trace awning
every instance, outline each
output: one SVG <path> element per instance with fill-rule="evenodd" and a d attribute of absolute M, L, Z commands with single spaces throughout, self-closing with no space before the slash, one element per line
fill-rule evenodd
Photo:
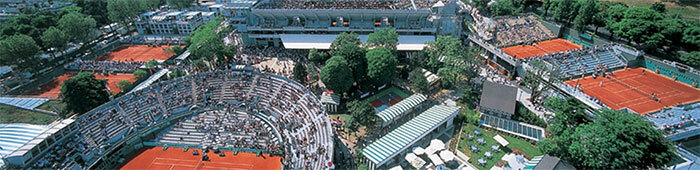
<path fill-rule="evenodd" d="M 454 160 L 455 156 L 453 152 L 446 150 L 444 150 L 439 153 L 439 154 L 441 158 L 445 161 L 450 161 Z"/>
<path fill-rule="evenodd" d="M 426 98 L 423 94 L 416 93 L 386 109 L 382 110 L 381 112 L 377 113 L 377 116 L 383 121 L 382 126 L 386 126 L 387 125 L 395 119 L 395 118 L 400 117 L 413 107 L 417 106 L 426 100 Z"/>
<path fill-rule="evenodd" d="M 428 155 L 431 155 L 445 149 L 445 144 L 441 141 L 438 139 L 434 139 L 432 140 L 431 140 L 430 144 L 426 149 L 425 153 Z"/>
<path fill-rule="evenodd" d="M 492 138 L 497 141 L 497 142 L 503 146 L 507 146 L 509 143 L 509 142 L 499 135 L 497 135 Z"/>
<path fill-rule="evenodd" d="M 337 35 L 329 34 L 280 34 L 280 37 L 285 48 L 288 49 L 330 49 L 332 42 L 336 39 Z M 427 42 L 436 40 L 434 36 L 420 36 L 406 35 L 402 35 L 398 37 L 398 41 L 397 50 L 402 51 L 417 51 L 421 50 L 425 47 Z M 368 35 L 359 35 L 360 39 L 364 44 L 367 40 Z"/>
<path fill-rule="evenodd" d="M 444 163 L 441 159 L 437 154 L 431 154 L 433 155 L 429 155 L 428 157 L 433 163 L 433 164 L 437 166 L 438 165 L 443 165 Z"/>

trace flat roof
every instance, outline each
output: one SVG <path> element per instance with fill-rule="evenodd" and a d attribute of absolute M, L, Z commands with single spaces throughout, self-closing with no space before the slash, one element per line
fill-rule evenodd
<path fill-rule="evenodd" d="M 480 103 L 479 105 L 483 108 L 486 107 L 486 109 L 491 109 L 512 115 L 515 111 L 516 102 L 517 88 L 515 87 L 505 85 L 496 83 L 489 81 L 484 81 Z"/>
<path fill-rule="evenodd" d="M 46 138 L 52 135 L 52 134 L 74 122 L 74 119 L 65 119 L 63 120 L 62 120 L 58 123 L 54 125 L 47 130 L 43 131 L 43 132 L 32 139 L 25 144 L 18 148 L 18 149 L 7 155 L 7 157 L 22 156 L 27 152 L 28 152 L 33 148 L 40 143 Z"/>
<path fill-rule="evenodd" d="M 430 108 L 414 118 L 384 136 L 373 142 L 363 150 L 363 155 L 377 166 L 381 165 L 395 156 L 407 149 L 440 125 L 448 120 L 448 118 L 456 116 L 460 107 L 437 105 Z"/>
<path fill-rule="evenodd" d="M 315 35 L 305 34 L 280 34 L 283 44 L 286 49 L 330 49 L 331 44 L 335 40 L 338 35 L 330 34 Z M 417 51 L 422 50 L 426 45 L 427 47 L 427 42 L 435 40 L 435 36 L 420 36 L 404 35 L 400 35 L 398 38 L 397 50 L 402 51 Z M 360 39 L 363 43 L 367 41 L 368 35 L 359 35 Z"/>

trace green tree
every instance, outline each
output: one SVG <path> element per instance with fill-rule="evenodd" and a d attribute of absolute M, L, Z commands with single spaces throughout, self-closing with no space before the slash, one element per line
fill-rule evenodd
<path fill-rule="evenodd" d="M 315 49 L 311 49 L 309 52 L 308 57 L 308 59 L 318 64 L 320 64 L 324 62 L 328 59 L 329 55 L 327 53 L 319 51 Z"/>
<path fill-rule="evenodd" d="M 62 98 L 64 103 L 66 103 L 66 111 L 81 114 L 86 112 L 104 103 L 109 101 L 109 97 L 110 95 L 105 86 L 107 82 L 106 80 L 101 80 L 95 78 L 94 74 L 85 72 L 81 72 L 76 76 L 65 81 L 60 89 Z"/>
<path fill-rule="evenodd" d="M 347 103 L 346 105 L 349 113 L 355 121 L 357 121 L 360 125 L 365 126 L 370 130 L 373 129 L 376 124 L 375 119 L 376 121 L 374 110 L 372 106 L 369 102 L 365 101 L 354 100 L 352 101 Z"/>
<path fill-rule="evenodd" d="M 180 69 L 174 69 L 170 74 L 170 76 L 172 79 L 184 76 L 185 74 L 185 72 Z"/>
<path fill-rule="evenodd" d="M 177 9 L 182 9 L 190 7 L 195 2 L 192 0 L 167 0 L 166 3 L 171 7 Z"/>
<path fill-rule="evenodd" d="M 366 51 L 365 49 L 358 46 L 354 44 L 345 44 L 340 46 L 338 50 L 332 51 L 335 56 L 340 56 L 344 57 L 347 61 L 350 68 L 353 76 L 353 80 L 358 83 L 363 82 L 366 77 L 367 73 L 367 61 L 365 57 Z"/>
<path fill-rule="evenodd" d="M 568 25 L 570 22 L 576 15 L 577 10 L 574 9 L 578 9 L 576 6 L 576 2 L 572 0 L 559 0 L 561 1 L 556 1 L 558 2 L 554 9 L 554 13 L 553 17 L 556 21 L 564 23 Z"/>
<path fill-rule="evenodd" d="M 321 77 L 321 81 L 325 84 L 327 89 L 333 90 L 336 94 L 341 94 L 349 90 L 352 85 L 353 81 L 353 76 L 349 66 L 347 60 L 341 56 L 334 56 L 329 59 L 326 64 L 321 70 L 320 77 Z"/>
<path fill-rule="evenodd" d="M 666 11 L 666 7 L 664 3 L 660 2 L 656 2 L 652 4 L 649 8 L 660 13 L 665 13 Z"/>
<path fill-rule="evenodd" d="M 419 93 L 428 94 L 430 87 L 429 83 L 423 73 L 420 68 L 418 68 L 413 71 L 412 71 L 410 79 L 411 81 L 411 87 L 415 92 Z"/>
<path fill-rule="evenodd" d="M 682 42 L 683 35 L 685 27 L 688 25 L 684 20 L 675 18 L 666 17 L 658 23 L 661 30 L 661 35 L 663 35 L 664 39 L 663 44 L 666 45 L 679 45 L 677 46 L 683 45 Z"/>
<path fill-rule="evenodd" d="M 107 8 L 108 19 L 114 22 L 119 22 L 124 24 L 129 29 L 129 25 L 125 23 L 133 23 L 136 17 L 142 12 L 146 11 L 149 5 L 153 4 L 153 0 L 107 0 L 106 8 Z"/>
<path fill-rule="evenodd" d="M 515 14 L 515 8 L 512 1 L 510 0 L 499 0 L 495 2 L 497 3 L 493 3 L 489 8 L 490 13 L 494 16 L 511 15 Z"/>
<path fill-rule="evenodd" d="M 689 46 L 691 47 L 689 48 L 693 48 L 697 49 L 700 48 L 700 26 L 696 25 L 692 25 L 694 26 L 689 26 L 685 28 L 683 32 L 683 36 L 681 41 Z"/>
<path fill-rule="evenodd" d="M 471 5 L 475 7 L 481 11 L 483 11 L 487 10 L 488 4 L 491 1 L 489 0 L 472 0 L 471 3 Z"/>
<path fill-rule="evenodd" d="M 394 29 L 390 27 L 386 27 L 375 31 L 375 32 L 371 33 L 368 35 L 367 44 L 371 47 L 375 47 L 379 46 L 386 47 L 391 49 L 395 49 L 398 44 L 398 34 L 395 29 Z"/>
<path fill-rule="evenodd" d="M 696 67 L 700 66 L 700 51 L 694 51 L 687 54 L 681 55 L 679 59 L 684 63 L 688 65 Z"/>
<path fill-rule="evenodd" d="M 551 8 L 552 9 L 557 6 L 560 0 L 543 0 L 542 9 L 543 7 L 544 13 L 544 14 L 545 19 L 548 15 Z"/>
<path fill-rule="evenodd" d="M 45 31 L 44 32 L 41 37 L 43 44 L 47 49 L 50 48 L 55 48 L 55 52 L 59 52 L 65 50 L 70 39 L 70 37 L 63 32 L 63 31 L 55 27 L 51 27 Z"/>
<path fill-rule="evenodd" d="M 398 59 L 390 49 L 385 47 L 376 47 L 376 48 L 369 50 L 366 55 L 367 60 L 368 64 L 367 69 L 367 76 L 372 84 L 376 86 L 380 86 L 391 82 L 396 76 L 395 70 L 398 63 Z"/>
<path fill-rule="evenodd" d="M 61 17 L 67 14 L 72 13 L 82 13 L 82 8 L 77 6 L 67 6 L 58 10 L 58 16 Z"/>
<path fill-rule="evenodd" d="M 626 10 L 624 14 L 624 18 L 619 22 L 613 24 L 613 32 L 618 35 L 627 39 L 644 45 L 648 47 L 659 46 L 664 40 L 664 36 L 660 33 L 661 29 L 658 23 L 664 17 L 659 13 L 648 8 L 640 7 L 634 7 Z"/>
<path fill-rule="evenodd" d="M 131 81 L 127 80 L 122 80 L 117 83 L 117 87 L 120 89 L 125 90 L 129 89 L 132 85 L 133 83 Z"/>
<path fill-rule="evenodd" d="M 348 33 L 342 32 L 344 33 L 340 33 L 332 43 L 330 48 L 332 52 L 333 51 L 338 51 L 342 45 L 349 44 L 353 44 L 357 46 L 361 45 L 361 42 L 359 38 L 358 34 L 354 33 Z"/>
<path fill-rule="evenodd" d="M 142 79 L 148 78 L 149 74 L 149 73 L 144 70 L 138 70 L 133 73 L 135 77 L 139 80 L 144 80 Z"/>
<path fill-rule="evenodd" d="M 579 9 L 578 10 L 578 14 L 581 14 L 576 16 L 574 20 L 574 28 L 578 30 L 583 31 L 585 30 L 585 26 L 592 23 L 595 16 L 598 12 L 597 4 L 597 0 L 583 0 Z"/>
<path fill-rule="evenodd" d="M 306 68 L 304 64 L 300 62 L 296 63 L 293 69 L 293 79 L 302 84 L 305 84 L 307 75 Z"/>
<path fill-rule="evenodd" d="M 446 89 L 448 89 L 452 87 L 456 83 L 458 79 L 458 75 L 457 70 L 456 70 L 452 67 L 443 67 L 438 69 L 437 74 L 441 79 L 440 84 L 441 88 Z"/>
<path fill-rule="evenodd" d="M 440 36 L 434 41 L 430 41 L 423 51 L 428 55 L 427 69 L 433 72 L 435 72 L 444 65 L 444 63 L 457 64 L 457 62 L 465 57 L 465 52 L 467 51 L 460 40 L 456 38 L 449 36 Z"/>
<path fill-rule="evenodd" d="M 84 42 L 88 40 L 91 30 L 96 27 L 96 21 L 92 17 L 88 16 L 78 13 L 70 13 L 65 15 L 58 21 L 58 25 L 60 29 L 64 31 L 67 35 L 80 42 Z"/>
<path fill-rule="evenodd" d="M 32 38 L 26 35 L 20 34 L 8 37 L 0 42 L 0 64 L 10 66 L 15 65 L 21 70 L 31 71 L 35 69 L 40 63 L 40 59 L 38 55 L 40 48 Z"/>
<path fill-rule="evenodd" d="M 73 1 L 77 6 L 82 8 L 84 14 L 89 15 L 95 19 L 97 23 L 97 25 L 105 25 L 110 24 L 110 22 L 107 16 L 108 15 L 107 6 L 107 2 L 104 0 L 73 0 Z"/>

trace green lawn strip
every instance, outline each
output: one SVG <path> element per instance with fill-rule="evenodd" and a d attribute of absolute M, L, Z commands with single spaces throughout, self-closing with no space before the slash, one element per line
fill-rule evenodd
<path fill-rule="evenodd" d="M 45 103 L 37 107 L 37 109 L 45 110 L 48 111 L 55 112 L 54 108 L 58 109 L 58 111 L 64 111 L 66 104 L 58 100 L 50 100 Z"/>
<path fill-rule="evenodd" d="M 505 138 L 509 143 L 508 147 L 515 148 L 521 151 L 527 155 L 527 156 L 531 157 L 543 155 L 543 154 L 538 148 L 527 141 L 526 140 L 510 136 L 511 135 L 500 135 Z"/>
<path fill-rule="evenodd" d="M 59 118 L 59 117 L 37 112 L 27 110 L 5 105 L 0 105 L 0 123 L 17 123 L 40 124 L 48 124 Z"/>
<path fill-rule="evenodd" d="M 371 96 L 368 98 L 362 101 L 371 102 L 379 98 L 380 97 L 385 95 L 391 92 L 396 93 L 394 94 L 398 95 L 403 98 L 406 98 L 410 96 L 409 94 L 395 87 L 392 87 L 385 89 L 376 94 Z"/>
<path fill-rule="evenodd" d="M 460 141 L 457 147 L 461 151 L 470 157 L 469 162 L 480 169 L 489 169 L 497 163 L 500 158 L 508 152 L 510 152 L 510 148 L 514 148 L 521 151 L 531 157 L 538 156 L 543 154 L 537 147 L 528 142 L 528 141 L 497 132 L 495 130 L 484 128 L 471 124 L 465 124 Z M 499 134 L 506 139 L 509 143 L 505 149 L 492 138 L 498 134 Z M 477 145 L 480 149 L 478 153 L 472 153 L 468 146 Z M 491 149 L 492 144 L 501 147 L 501 152 L 493 152 Z M 487 161 L 485 167 L 478 164 L 477 160 L 482 158 Z M 491 152 L 494 157 L 488 160 L 483 154 L 488 151 Z M 480 145 L 475 141 L 479 138 L 484 138 L 486 144 Z M 480 130 L 482 133 L 481 137 L 474 135 L 474 130 Z M 470 141 L 467 137 L 470 133 L 475 137 Z"/>

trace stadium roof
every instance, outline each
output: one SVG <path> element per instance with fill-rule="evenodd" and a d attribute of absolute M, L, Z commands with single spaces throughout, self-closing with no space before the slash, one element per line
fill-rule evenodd
<path fill-rule="evenodd" d="M 23 145 L 31 140 L 43 132 L 46 131 L 47 127 L 43 126 L 24 124 L 4 124 L 0 126 L 0 147 L 3 147 L 0 150 L 0 158 L 11 153 L 18 149 Z M 2 167 L 4 163 L 3 160 L 0 159 L 0 167 Z"/>
<path fill-rule="evenodd" d="M 20 157 L 24 155 L 37 145 L 42 142 L 46 138 L 57 132 L 61 129 L 71 124 L 75 120 L 71 119 L 64 119 L 57 124 L 44 131 L 43 132 L 27 142 L 23 145 L 11 153 L 6 156 L 9 157 L 13 157 L 18 156 Z"/>
<path fill-rule="evenodd" d="M 332 35 L 328 34 L 322 35 L 298 34 L 280 34 L 283 44 L 286 49 L 330 49 L 332 42 L 336 39 L 337 35 Z M 434 36 L 418 36 L 400 35 L 398 38 L 397 50 L 402 51 L 417 51 L 421 50 L 425 47 L 427 42 L 436 40 Z M 360 39 L 363 43 L 367 41 L 368 35 L 359 35 Z"/>
<path fill-rule="evenodd" d="M 48 101 L 48 99 L 40 98 L 25 98 L 5 97 L 0 97 L 0 104 L 4 104 L 7 105 L 21 108 L 31 110 L 35 108 Z"/>
<path fill-rule="evenodd" d="M 516 103 L 517 88 L 515 87 L 505 85 L 496 83 L 489 81 L 485 81 L 483 85 L 483 90 L 480 101 L 480 106 L 484 109 L 490 111 L 494 111 L 503 114 L 507 114 L 511 115 L 514 114 Z"/>
<path fill-rule="evenodd" d="M 441 105 L 437 105 L 430 108 L 424 112 L 374 142 L 363 150 L 363 155 L 375 164 L 379 166 L 410 147 L 433 130 L 450 118 L 456 116 L 459 109 L 459 107 Z"/>
<path fill-rule="evenodd" d="M 643 115 L 646 119 L 650 121 L 655 125 L 655 128 L 669 132 L 666 137 L 673 141 L 674 141 L 696 136 L 700 133 L 700 124 L 698 124 L 698 118 L 700 118 L 700 103 L 695 103 L 697 104 L 692 104 L 681 107 L 674 107 L 663 110 L 655 113 Z"/>
<path fill-rule="evenodd" d="M 404 114 L 405 114 L 405 112 L 418 105 L 427 99 L 426 98 L 423 94 L 416 93 L 401 101 L 382 111 L 376 114 L 376 115 L 382 119 L 383 123 L 387 123 L 393 121 L 393 119 L 399 117 Z"/>
<path fill-rule="evenodd" d="M 141 90 L 149 86 L 157 80 L 159 79 L 169 71 L 168 69 L 161 69 L 161 70 L 157 72 L 146 80 L 141 83 L 134 88 L 128 93 L 131 93 L 140 90 Z"/>

